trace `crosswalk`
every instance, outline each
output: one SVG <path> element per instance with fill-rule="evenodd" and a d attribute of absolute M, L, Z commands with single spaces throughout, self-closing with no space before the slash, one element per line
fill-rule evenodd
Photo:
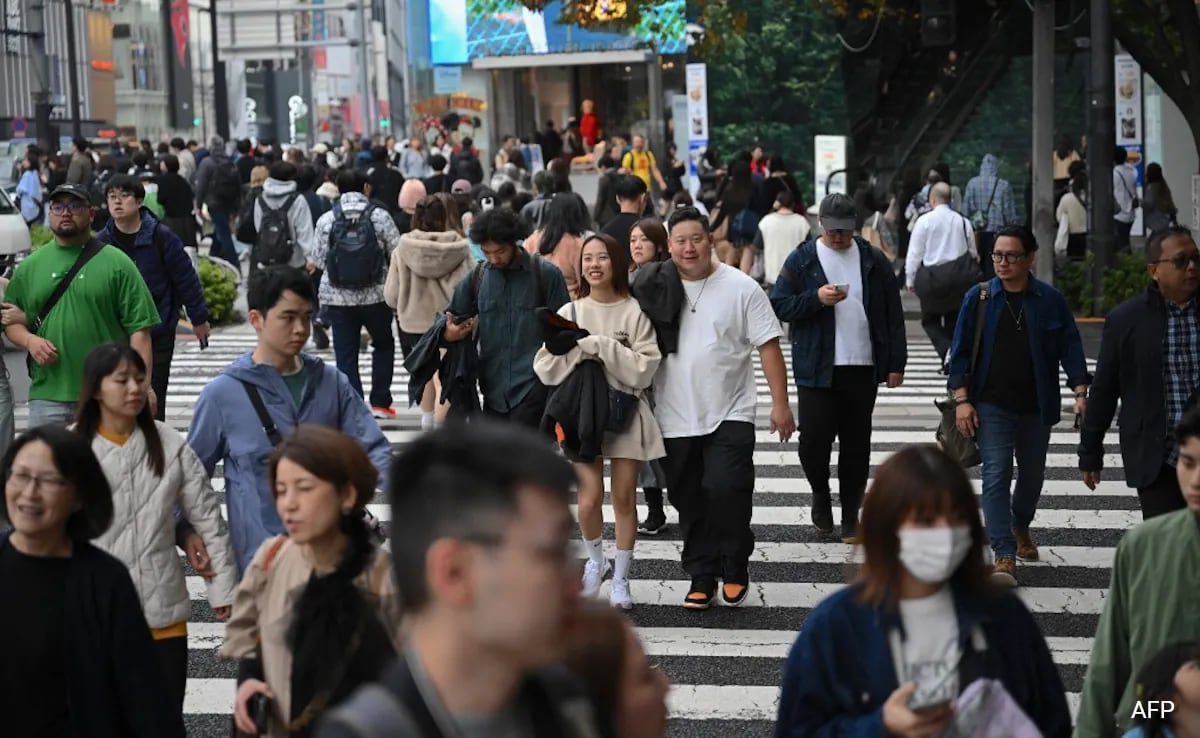
<path fill-rule="evenodd" d="M 688 584 L 678 564 L 681 545 L 675 512 L 668 507 L 669 528 L 660 536 L 638 540 L 633 571 L 634 620 L 651 658 L 672 678 L 670 736 L 771 736 L 783 664 L 788 650 L 808 611 L 852 577 L 858 552 L 850 546 L 821 540 L 809 524 L 810 490 L 799 465 L 794 442 L 782 444 L 766 430 L 770 396 L 756 359 L 760 404 L 756 454 L 757 481 L 753 524 L 758 542 L 751 563 L 752 589 L 744 607 L 697 613 L 680 608 Z M 1045 488 L 1034 530 L 1043 561 L 1020 566 L 1020 595 L 1039 621 L 1065 684 L 1072 710 L 1076 708 L 1096 626 L 1106 595 L 1114 548 L 1123 533 L 1141 520 L 1136 498 L 1120 481 L 1107 481 L 1093 493 L 1079 483 L 1075 453 L 1077 434 L 1069 429 L 1070 392 L 1063 390 L 1064 420 L 1052 433 Z M 202 581 L 191 575 L 188 580 L 193 606 L 189 635 L 190 665 L 185 711 L 191 737 L 228 736 L 236 667 L 215 657 L 224 632 L 204 601 Z M 937 418 L 931 401 L 945 392 L 935 353 L 922 342 L 911 340 L 908 372 L 902 388 L 880 390 L 871 458 L 872 469 L 903 444 L 930 442 Z M 227 333 L 214 335 L 206 352 L 192 342 L 178 345 L 168 402 L 168 422 L 185 432 L 199 391 L 226 365 L 253 346 L 253 334 Z M 402 411 L 398 420 L 384 423 L 385 433 L 397 448 L 416 435 L 419 422 L 415 411 Z M 405 406 L 407 376 L 398 368 L 393 388 L 397 408 Z M 606 548 L 611 557 L 613 548 L 612 508 L 604 506 Z M 1119 480 L 1120 459 L 1115 454 L 1105 458 L 1110 480 Z M 384 520 L 390 518 L 386 503 L 377 497 L 369 509 Z M 360 354 L 363 381 L 369 383 L 369 352 Z M 219 474 L 213 485 L 221 493 L 223 486 Z M 971 471 L 978 489 L 978 470 Z"/>

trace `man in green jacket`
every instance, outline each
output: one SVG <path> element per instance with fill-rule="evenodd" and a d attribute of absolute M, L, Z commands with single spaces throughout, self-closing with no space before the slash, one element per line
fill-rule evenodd
<path fill-rule="evenodd" d="M 1119 736 L 1129 729 L 1136 699 L 1135 677 L 1145 662 L 1161 648 L 1175 642 L 1200 640 L 1200 407 L 1192 406 L 1182 417 L 1175 430 L 1180 448 L 1177 475 L 1188 508 L 1145 521 L 1126 534 L 1116 549 L 1110 590 L 1099 624 L 1083 690 L 1075 734 L 1076 738 L 1106 738 Z"/>

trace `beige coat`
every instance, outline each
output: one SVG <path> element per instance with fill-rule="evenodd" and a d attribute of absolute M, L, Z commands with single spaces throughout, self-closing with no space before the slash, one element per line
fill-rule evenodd
<path fill-rule="evenodd" d="M 286 642 L 286 635 L 297 599 L 313 573 L 312 567 L 303 556 L 301 547 L 286 540 L 274 555 L 267 571 L 263 569 L 264 560 L 278 538 L 271 538 L 264 542 L 255 555 L 240 584 L 226 630 L 225 640 L 218 652 L 223 659 L 237 660 L 252 657 L 259 651 L 265 680 L 275 695 L 268 738 L 287 738 L 286 718 L 292 714 L 290 698 L 292 656 Z M 378 550 L 373 560 L 356 582 L 369 596 L 385 629 L 392 635 L 397 652 L 401 651 L 401 608 L 392 573 L 391 559 L 386 551 Z"/>
<path fill-rule="evenodd" d="M 468 241 L 455 231 L 441 232 L 411 231 L 401 236 L 400 244 L 392 253 L 384 290 L 385 303 L 396 311 L 401 331 L 412 334 L 424 334 L 432 327 L 438 315 L 445 310 L 456 287 L 470 272 L 474 265 Z"/>

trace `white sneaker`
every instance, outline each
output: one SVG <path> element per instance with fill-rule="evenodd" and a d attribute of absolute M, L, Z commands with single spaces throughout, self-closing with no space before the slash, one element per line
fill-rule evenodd
<path fill-rule="evenodd" d="M 631 610 L 633 606 L 633 602 L 631 597 L 629 583 L 628 579 L 617 579 L 613 578 L 610 596 L 610 604 L 615 607 L 625 611 Z"/>
<path fill-rule="evenodd" d="M 589 558 L 585 566 L 582 578 L 582 591 L 581 596 L 585 598 L 593 598 L 597 597 L 602 583 L 607 576 L 611 573 L 612 569 L 611 565 L 606 558 L 602 566 Z"/>

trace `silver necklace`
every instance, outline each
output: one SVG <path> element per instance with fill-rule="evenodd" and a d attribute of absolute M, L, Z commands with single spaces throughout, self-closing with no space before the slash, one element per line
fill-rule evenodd
<path fill-rule="evenodd" d="M 1019 311 L 1015 312 L 1012 309 L 1011 305 L 1006 300 L 1005 304 L 1011 317 L 1012 316 L 1014 320 L 1016 329 L 1018 332 L 1022 331 L 1022 322 L 1024 310 L 1023 303 Z"/>
<path fill-rule="evenodd" d="M 712 275 L 711 274 L 703 280 L 701 288 L 694 303 L 688 296 L 685 287 L 685 299 L 688 303 L 690 308 L 690 312 L 694 314 L 696 311 L 698 303 L 702 297 L 705 288 L 709 279 Z"/>

